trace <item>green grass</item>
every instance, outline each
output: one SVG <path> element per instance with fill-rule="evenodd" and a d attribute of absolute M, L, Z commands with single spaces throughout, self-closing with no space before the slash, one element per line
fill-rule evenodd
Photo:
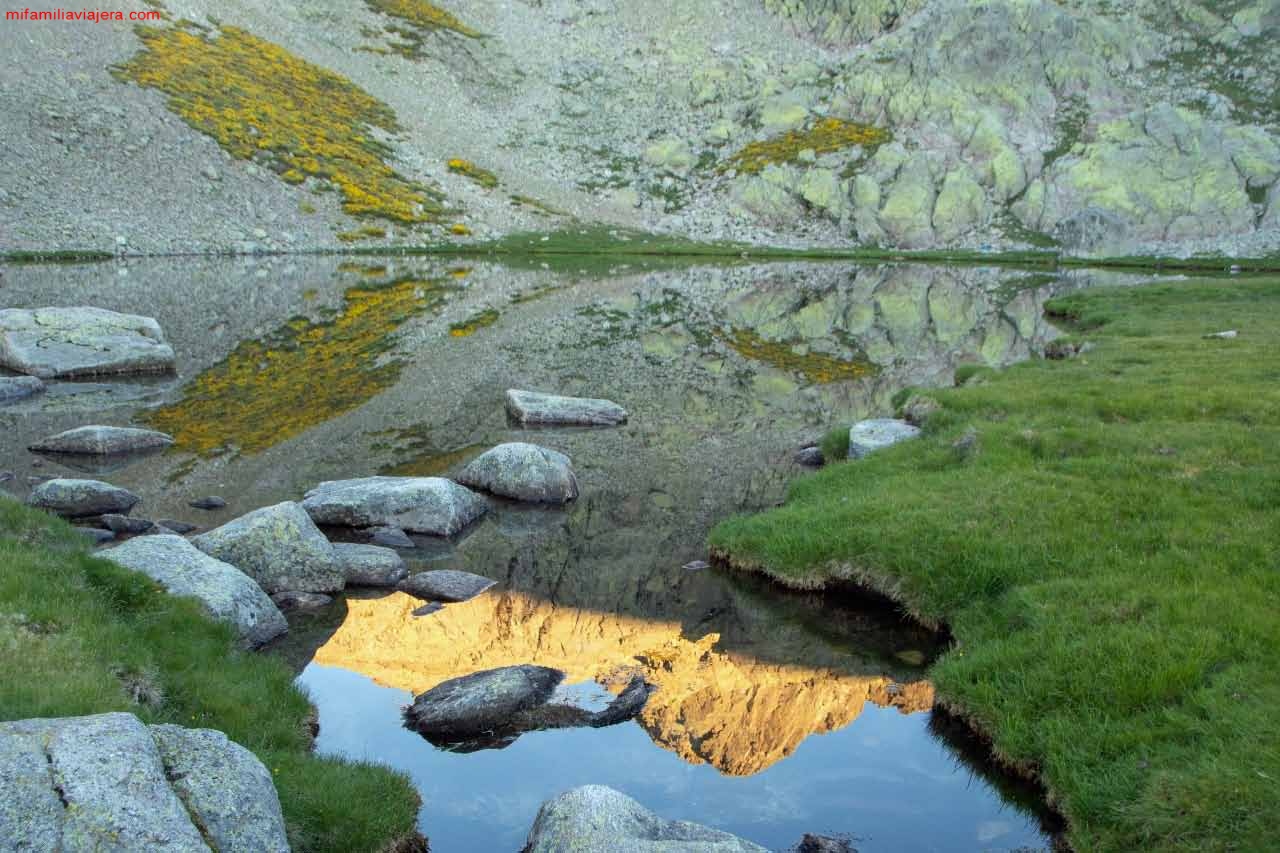
<path fill-rule="evenodd" d="M 1059 323 L 1097 348 L 1073 361 L 1034 361 L 985 375 L 983 384 L 930 392 L 944 407 L 927 422 L 923 437 L 857 462 L 833 465 L 794 484 L 784 507 L 728 520 L 711 533 L 712 551 L 741 568 L 761 571 L 788 585 L 814 587 L 852 579 L 891 594 L 923 622 L 949 627 L 956 643 L 931 671 L 943 702 L 991 737 L 996 757 L 1042 781 L 1069 824 L 1069 841 L 1076 850 L 1280 850 L 1280 621 L 1275 607 L 1280 598 L 1280 279 L 1249 281 L 1195 281 L 1083 292 L 1050 303 Z M 978 452 L 965 454 L 951 445 L 970 428 L 978 434 Z M 1204 339 L 1203 334 L 1239 328 L 1236 340 Z"/>
<path fill-rule="evenodd" d="M 310 752 L 312 707 L 294 686 L 292 672 L 280 661 L 268 655 L 238 651 L 231 630 L 210 620 L 193 600 L 170 597 L 146 577 L 85 554 L 82 538 L 61 521 L 0 496 L 0 715 L 0 719 L 85 715 L 113 711 L 130 711 L 145 721 L 218 729 L 255 752 L 274 775 L 294 851 L 350 851 L 413 850 L 418 798 L 407 777 L 381 767 L 316 757 Z"/>

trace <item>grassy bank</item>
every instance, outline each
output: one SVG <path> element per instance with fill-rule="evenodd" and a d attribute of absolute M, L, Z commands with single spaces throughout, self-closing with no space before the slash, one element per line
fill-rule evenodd
<path fill-rule="evenodd" d="M 289 668 L 271 657 L 236 650 L 230 630 L 210 620 L 193 600 L 171 598 L 145 577 L 87 555 L 82 538 L 62 522 L 0 497 L 0 657 L 0 720 L 81 715 L 113 711 L 130 711 L 144 720 L 218 729 L 255 752 L 274 775 L 294 851 L 412 851 L 418 799 L 407 777 L 383 768 L 314 757 L 310 752 L 312 708 L 293 686 Z"/>
<path fill-rule="evenodd" d="M 984 383 L 935 393 L 944 408 L 927 422 L 924 437 L 855 463 L 837 464 L 794 484 L 785 506 L 758 516 L 730 519 L 712 533 L 712 548 L 739 567 L 765 572 L 785 584 L 813 587 L 851 578 L 890 593 L 921 619 L 949 626 L 957 642 L 931 671 L 943 700 L 991 737 L 998 757 L 1042 779 L 1070 825 L 1069 840 L 1077 850 L 1280 850 L 1280 622 L 1275 613 L 1280 594 L 1280 279 L 1243 282 L 1196 281 L 1081 293 L 1050 303 L 1061 325 L 1097 347 L 1074 361 L 1038 361 L 983 375 Z M 1236 340 L 1204 339 L 1204 334 L 1239 328 Z M 969 451 L 953 446 L 970 429 L 978 436 Z"/>

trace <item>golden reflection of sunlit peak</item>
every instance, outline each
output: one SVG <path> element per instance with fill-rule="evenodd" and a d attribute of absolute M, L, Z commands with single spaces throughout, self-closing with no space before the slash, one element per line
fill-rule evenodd
<path fill-rule="evenodd" d="M 420 619 L 411 615 L 420 602 L 400 592 L 380 599 L 349 599 L 347 620 L 315 655 L 316 663 L 361 672 L 382 684 L 418 693 L 460 674 L 529 662 L 564 670 L 570 683 L 592 680 L 617 688 L 634 672 L 658 687 L 638 721 L 656 743 L 692 763 L 708 763 L 727 775 L 754 775 L 787 756 L 809 735 L 833 731 L 855 720 L 866 701 L 907 712 L 928 710 L 933 704 L 933 688 L 926 681 L 899 685 L 887 676 L 773 663 L 714 649 L 720 637 L 713 633 L 694 640 L 683 637 L 680 623 L 564 607 L 522 592 L 493 592 Z"/>
<path fill-rule="evenodd" d="M 405 280 L 382 286 L 358 287 L 347 291 L 341 312 L 321 323 L 295 317 L 266 339 L 242 342 L 225 360 L 202 373 L 185 390 L 182 400 L 151 413 L 148 423 L 175 436 L 176 447 L 205 457 L 235 447 L 246 453 L 257 453 L 362 405 L 393 384 L 399 377 L 401 363 L 379 359 L 391 346 L 391 334 L 409 318 L 424 311 L 438 309 L 446 297 L 448 286 L 435 281 Z"/>

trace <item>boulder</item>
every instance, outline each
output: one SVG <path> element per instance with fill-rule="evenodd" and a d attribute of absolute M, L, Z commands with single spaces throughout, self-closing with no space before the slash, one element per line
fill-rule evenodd
<path fill-rule="evenodd" d="M 76 518 L 114 513 L 127 514 L 141 499 L 127 490 L 99 481 L 62 478 L 56 478 L 39 483 L 32 491 L 27 502 L 32 506 L 48 510 L 65 517 Z"/>
<path fill-rule="evenodd" d="M 393 587 L 407 577 L 407 571 L 404 561 L 396 551 L 390 548 L 372 545 L 345 543 L 334 543 L 333 547 L 335 556 L 348 586 L 385 587 Z"/>
<path fill-rule="evenodd" d="M 851 427 L 849 437 L 848 459 L 860 459 L 873 452 L 906 440 L 919 437 L 921 430 L 903 420 L 889 419 L 872 419 L 859 422 Z"/>
<path fill-rule="evenodd" d="M 253 511 L 192 539 L 193 544 L 207 554 L 235 566 L 254 580 L 269 594 L 282 591 L 295 591 L 327 593 L 342 590 L 345 581 L 331 545 L 300 505 L 294 502 L 284 502 Z"/>
<path fill-rule="evenodd" d="M 678 850 L 682 853 L 766 853 L 766 849 L 730 834 L 690 822 L 665 820 L 624 794 L 605 786 L 587 785 L 569 791 L 544 803 L 539 811 L 529 835 L 524 853 L 558 853 L 569 850 L 598 851 L 608 850 L 612 853 L 655 853 Z"/>
<path fill-rule="evenodd" d="M 0 310 L 0 366 L 41 378 L 74 377 L 102 374 L 127 374 L 166 372 L 175 369 L 174 351 L 166 342 L 159 324 L 152 318 L 123 314 L 91 307 L 20 309 Z"/>
<path fill-rule="evenodd" d="M 442 536 L 453 536 L 482 516 L 488 508 L 483 498 L 447 479 L 436 477 L 400 477 L 379 476 L 359 479 L 325 482 L 305 494 L 302 506 L 317 524 L 357 527 L 391 526 L 407 531 Z"/>
<path fill-rule="evenodd" d="M 398 589 L 423 600 L 454 603 L 466 601 L 479 595 L 494 586 L 497 582 L 488 578 L 463 571 L 449 570 L 437 570 L 418 573 L 398 583 Z"/>
<path fill-rule="evenodd" d="M 569 397 L 522 390 L 507 390 L 506 395 L 506 410 L 510 417 L 522 425 L 531 426 L 613 426 L 627 423 L 628 412 L 616 403 L 601 399 Z"/>
<path fill-rule="evenodd" d="M 234 566 L 203 553 L 184 538 L 174 535 L 155 535 L 134 539 L 101 553 L 102 557 L 127 568 L 143 573 L 163 586 L 170 594 L 197 598 L 215 619 L 232 625 L 246 646 L 252 648 L 262 645 L 287 631 L 287 623 L 278 608 L 252 579 Z"/>
<path fill-rule="evenodd" d="M 39 452 L 96 455 L 109 455 L 139 452 L 167 447 L 173 444 L 174 439 L 165 433 L 142 429 L 92 425 L 65 431 L 29 446 L 29 450 Z"/>
<path fill-rule="evenodd" d="M 412 705 L 405 710 L 406 725 L 427 736 L 444 739 L 473 737 L 505 728 L 518 713 L 544 705 L 565 675 L 559 670 L 533 665 L 519 665 L 483 671 L 445 681 L 416 697 Z"/>
<path fill-rule="evenodd" d="M 577 479 L 567 455 L 529 443 L 508 443 L 499 445 L 486 452 L 465 466 L 458 478 L 459 482 L 500 496 L 522 501 L 542 503 L 563 504 L 574 500 L 579 494 Z"/>
<path fill-rule="evenodd" d="M 45 391 L 45 383 L 38 378 L 31 376 L 20 376 L 16 377 L 0 376 L 0 404 L 6 403 L 26 398 Z"/>

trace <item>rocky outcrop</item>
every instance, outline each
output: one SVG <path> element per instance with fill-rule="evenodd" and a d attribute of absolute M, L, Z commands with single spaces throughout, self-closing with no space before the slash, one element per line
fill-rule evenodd
<path fill-rule="evenodd" d="M 439 536 L 453 536 L 482 516 L 488 508 L 481 497 L 449 480 L 437 477 L 378 477 L 325 482 L 305 494 L 302 506 L 317 524 L 359 527 L 390 526 L 406 531 Z"/>
<path fill-rule="evenodd" d="M 426 601 L 449 602 L 461 602 L 469 600 L 485 592 L 496 585 L 496 581 L 472 573 L 453 570 L 435 570 L 416 574 L 399 583 L 398 589 Z"/>
<path fill-rule="evenodd" d="M 72 853 L 106 850 L 159 850 L 206 853 L 210 850 L 249 850 L 285 853 L 289 850 L 280 805 L 270 774 L 254 755 L 219 732 L 164 725 L 147 727 L 131 714 L 113 713 L 87 717 L 0 722 L 0 778 L 5 795 L 0 801 L 0 841 L 6 850 L 63 850 Z"/>
<path fill-rule="evenodd" d="M 255 510 L 191 540 L 203 552 L 232 565 L 252 578 L 268 594 L 284 591 L 320 592 L 325 593 L 341 590 L 346 583 L 331 545 L 299 504 L 291 501 Z"/>
<path fill-rule="evenodd" d="M 579 488 L 569 457 L 561 453 L 528 443 L 508 443 L 496 446 L 469 463 L 458 476 L 459 481 L 472 487 L 514 500 L 537 503 L 564 504 L 578 497 Z"/>
<path fill-rule="evenodd" d="M 565 851 L 610 851 L 614 853 L 655 853 L 677 850 L 687 853 L 767 853 L 766 849 L 730 834 L 686 821 L 665 820 L 624 794 L 605 786 L 589 785 L 571 790 L 543 804 L 531 829 L 525 849 L 526 853 L 561 853 Z"/>
<path fill-rule="evenodd" d="M 0 405 L 29 397 L 45 391 L 45 383 L 35 376 L 0 376 Z"/>
<path fill-rule="evenodd" d="M 77 307 L 73 308 L 13 309 L 0 310 L 0 366 L 42 378 L 64 378 L 106 374 L 152 373 L 170 371 L 175 365 L 173 349 L 166 343 L 160 325 L 152 318 L 123 314 L 96 308 Z"/>
<path fill-rule="evenodd" d="M 919 436 L 921 429 L 903 420 L 889 419 L 871 419 L 856 423 L 851 426 L 849 433 L 848 459 L 860 459 L 876 451 Z"/>
<path fill-rule="evenodd" d="M 335 558 L 348 586 L 377 587 L 393 587 L 405 579 L 407 571 L 404 561 L 394 549 L 374 545 L 343 543 L 333 543 L 333 549 Z"/>
<path fill-rule="evenodd" d="M 102 557 L 127 568 L 143 573 L 163 586 L 172 595 L 193 597 L 200 601 L 214 618 L 232 625 L 245 645 L 252 648 L 262 645 L 287 631 L 287 623 L 276 606 L 250 577 L 232 565 L 205 554 L 185 539 L 172 535 L 155 535 L 135 539 L 101 553 Z"/>
<path fill-rule="evenodd" d="M 506 395 L 506 411 L 513 420 L 525 426 L 614 426 L 627 423 L 628 412 L 613 401 L 599 399 L 569 397 L 522 390 L 507 390 Z"/>
<path fill-rule="evenodd" d="M 32 506 L 48 510 L 68 518 L 81 518 L 111 513 L 128 514 L 141 498 L 126 490 L 100 481 L 58 478 L 38 484 L 31 493 L 27 502 Z"/>
<path fill-rule="evenodd" d="M 173 438 L 167 434 L 150 430 L 109 426 L 91 425 L 65 431 L 32 444 L 28 449 L 38 452 L 95 455 L 110 455 L 140 452 L 164 448 L 173 444 Z"/>

